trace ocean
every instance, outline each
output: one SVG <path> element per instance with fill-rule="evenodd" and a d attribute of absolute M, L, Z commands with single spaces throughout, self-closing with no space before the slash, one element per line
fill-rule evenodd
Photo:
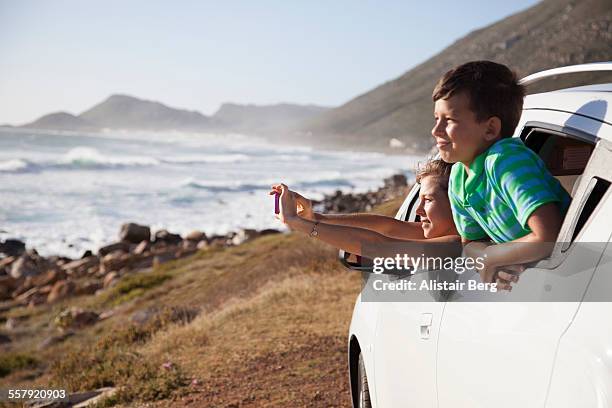
<path fill-rule="evenodd" d="M 339 189 L 345 192 L 362 192 L 381 187 L 385 177 L 401 172 L 413 179 L 413 167 L 423 157 L 362 152 L 326 151 L 305 147 L 274 144 L 260 138 L 236 134 L 230 135 L 109 131 L 95 134 L 1 129 L 0 134 L 0 239 L 19 238 L 43 255 L 61 255 L 79 258 L 86 249 L 95 250 L 105 244 L 116 241 L 121 224 L 131 222 L 149 225 L 154 231 L 163 228 L 176 233 L 185 234 L 195 229 L 205 231 L 208 235 L 223 234 L 243 228 L 270 228 L 285 229 L 273 215 L 274 199 L 267 194 L 272 183 L 282 182 L 309 198 L 318 199 Z"/>

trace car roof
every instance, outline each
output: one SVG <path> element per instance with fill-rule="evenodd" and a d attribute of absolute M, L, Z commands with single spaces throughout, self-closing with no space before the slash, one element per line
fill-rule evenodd
<path fill-rule="evenodd" d="M 612 125 L 612 83 L 600 84 L 576 87 L 529 95 L 525 99 L 523 109 L 541 109 L 554 110 L 575 113 Z"/>

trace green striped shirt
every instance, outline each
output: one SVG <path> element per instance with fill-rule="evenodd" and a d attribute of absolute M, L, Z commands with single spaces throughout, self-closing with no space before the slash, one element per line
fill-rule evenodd
<path fill-rule="evenodd" d="M 469 175 L 462 163 L 455 163 L 451 170 L 449 185 L 449 195 L 454 221 L 460 236 L 470 240 L 476 240 L 488 237 L 497 243 L 508 242 L 524 236 L 531 232 L 527 222 L 532 213 L 541 205 L 552 202 L 558 202 L 563 216 L 566 212 L 570 201 L 569 195 L 557 180 L 550 174 L 542 160 L 518 138 L 505 138 L 499 140 L 486 151 L 476 157 L 469 167 Z"/>

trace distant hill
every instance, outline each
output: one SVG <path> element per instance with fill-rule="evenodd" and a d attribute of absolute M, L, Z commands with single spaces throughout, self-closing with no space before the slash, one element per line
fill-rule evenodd
<path fill-rule="evenodd" d="M 428 151 L 432 144 L 431 132 L 433 104 L 431 100 L 432 89 L 440 76 L 452 67 L 471 60 L 486 59 L 508 64 L 522 76 L 549 68 L 588 62 L 612 60 L 612 0 L 546 0 L 528 9 L 513 15 L 482 29 L 477 30 L 458 40 L 435 56 L 395 79 L 385 83 L 343 105 L 310 120 L 301 127 L 300 137 L 307 137 L 310 143 L 320 145 L 326 144 L 343 147 L 368 146 L 379 149 L 388 148 L 390 138 L 397 138 L 409 147 L 419 151 Z M 587 83 L 600 76 L 590 74 L 564 77 L 556 81 L 556 85 L 569 86 Z"/>
<path fill-rule="evenodd" d="M 172 108 L 158 102 L 139 99 L 128 95 L 112 95 L 104 101 L 79 115 L 79 117 L 101 128 L 110 128 L 156 130 L 202 130 L 211 127 L 211 119 L 196 111 L 191 111 Z"/>
<path fill-rule="evenodd" d="M 45 115 L 33 122 L 26 124 L 28 128 L 36 129 L 59 130 L 92 130 L 96 128 L 92 123 L 78 116 L 76 116 L 66 112 L 58 112 Z"/>
<path fill-rule="evenodd" d="M 286 129 L 329 110 L 330 108 L 312 105 L 301 105 L 284 103 L 272 105 L 243 105 L 227 103 L 222 105 L 218 111 L 211 117 L 226 127 L 239 131 L 246 131 L 254 129 L 260 132 L 267 131 L 276 131 Z"/>
<path fill-rule="evenodd" d="M 206 116 L 199 112 L 173 108 L 158 102 L 145 100 L 126 95 L 116 94 L 77 116 L 64 112 L 49 114 L 20 127 L 29 128 L 59 130 L 98 130 L 103 129 L 154 130 L 213 131 L 241 131 L 247 133 L 261 133 L 270 131 L 295 128 L 303 121 L 330 109 L 313 105 L 282 104 L 257 106 L 226 103 L 211 117 Z"/>

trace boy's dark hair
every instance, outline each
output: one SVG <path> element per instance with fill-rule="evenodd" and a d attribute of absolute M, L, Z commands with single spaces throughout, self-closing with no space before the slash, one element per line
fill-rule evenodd
<path fill-rule="evenodd" d="M 419 165 L 416 172 L 416 182 L 420 184 L 423 178 L 430 176 L 438 177 L 441 185 L 446 189 L 448 188 L 448 182 L 452 165 L 452 163 L 447 163 L 440 159 L 429 159 L 423 166 Z"/>
<path fill-rule="evenodd" d="M 435 87 L 432 96 L 434 102 L 440 99 L 447 99 L 460 92 L 466 92 L 469 98 L 470 108 L 475 113 L 477 121 L 481 122 L 493 116 L 499 117 L 501 124 L 501 134 L 503 138 L 512 136 L 520 118 L 526 89 L 518 83 L 517 75 L 506 66 L 490 61 L 472 61 L 459 66 L 445 73 Z"/>

